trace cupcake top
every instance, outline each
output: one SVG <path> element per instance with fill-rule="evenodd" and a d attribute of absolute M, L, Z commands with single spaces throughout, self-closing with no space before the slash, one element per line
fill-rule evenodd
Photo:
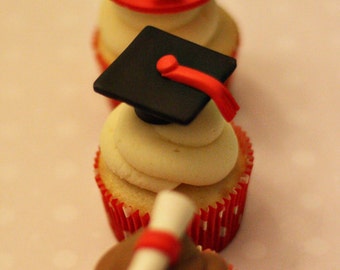
<path fill-rule="evenodd" d="M 185 236 L 182 241 L 182 251 L 178 262 L 168 269 L 171 270 L 232 270 L 234 269 L 232 265 L 227 265 L 223 258 L 216 253 L 208 250 L 203 251 L 199 251 L 195 246 L 188 236 Z M 133 248 L 136 242 L 141 235 L 142 231 L 141 231 L 134 234 L 118 244 L 105 253 L 105 254 L 99 261 L 95 269 L 96 270 L 108 270 L 115 269 L 116 266 L 119 265 L 121 270 L 127 270 L 130 261 L 133 254 Z"/>
<path fill-rule="evenodd" d="M 197 186 L 209 185 L 218 182 L 228 175 L 235 165 L 238 154 L 238 142 L 232 126 L 224 121 L 213 102 L 209 103 L 189 125 L 170 124 L 166 125 L 155 125 L 146 123 L 137 117 L 132 106 L 122 103 L 108 117 L 101 132 L 100 143 L 101 155 L 112 172 L 134 185 L 155 192 L 165 189 L 173 189 L 182 183 Z"/>
<path fill-rule="evenodd" d="M 225 178 L 235 165 L 238 154 L 238 142 L 230 123 L 239 107 L 223 83 L 237 66 L 234 59 L 169 34 L 153 27 L 146 27 L 123 53 L 93 84 L 96 91 L 110 97 L 124 101 L 130 105 L 122 104 L 111 113 L 104 125 L 100 139 L 100 149 L 105 162 L 113 172 L 133 185 L 155 192 L 165 189 L 173 189 L 182 183 L 197 186 L 211 185 Z"/>
<path fill-rule="evenodd" d="M 199 0 L 192 0 L 176 1 L 172 0 L 154 1 L 139 1 L 121 0 L 113 1 L 105 0 L 102 4 L 99 19 L 99 29 L 104 43 L 109 45 L 111 50 L 115 52 L 122 52 L 143 28 L 148 25 L 152 25 L 165 31 L 173 33 L 178 36 L 183 37 L 201 45 L 206 45 L 212 40 L 219 29 L 218 25 L 220 18 L 218 7 L 215 1 Z"/>

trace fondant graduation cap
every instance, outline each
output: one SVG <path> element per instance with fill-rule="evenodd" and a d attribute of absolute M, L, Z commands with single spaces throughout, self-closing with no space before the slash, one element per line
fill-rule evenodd
<path fill-rule="evenodd" d="M 108 97 L 120 100 L 134 106 L 137 114 L 144 121 L 155 124 L 175 123 L 188 124 L 197 116 L 211 98 L 215 101 L 222 114 L 227 121 L 231 121 L 239 107 L 223 83 L 232 73 L 236 67 L 236 60 L 230 57 L 211 50 L 147 25 L 142 31 L 126 49 L 99 77 L 94 83 L 95 91 Z"/>
<path fill-rule="evenodd" d="M 172 13 L 179 12 L 191 9 L 201 5 L 209 1 L 210 0 L 157 0 L 159 1 L 151 0 L 112 0 L 118 4 L 133 10 L 146 13 Z"/>

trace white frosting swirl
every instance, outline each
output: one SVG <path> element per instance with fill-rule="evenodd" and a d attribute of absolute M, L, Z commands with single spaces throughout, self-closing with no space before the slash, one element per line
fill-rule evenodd
<path fill-rule="evenodd" d="M 103 42 L 112 51 L 118 53 L 122 52 L 140 32 L 146 25 L 152 25 L 158 28 L 201 45 L 206 45 L 213 37 L 218 27 L 219 15 L 215 1 L 210 1 L 206 4 L 188 11 L 171 14 L 146 14 L 122 7 L 109 0 L 104 0 L 102 4 L 101 11 L 99 18 L 99 28 Z"/>
<path fill-rule="evenodd" d="M 193 122 L 186 126 L 172 124 L 160 126 L 148 124 L 139 119 L 131 106 L 124 104 L 119 105 L 109 116 L 102 129 L 100 140 L 100 146 L 102 157 L 112 172 L 134 185 L 155 192 L 165 189 L 173 189 L 182 183 L 199 186 L 211 185 L 218 182 L 228 175 L 236 163 L 238 152 L 238 142 L 232 126 L 221 118 L 214 103 L 210 102 L 196 118 Z"/>
<path fill-rule="evenodd" d="M 206 106 L 204 113 L 201 113 L 199 118 L 198 116 L 190 125 L 190 129 L 188 126 L 175 124 L 171 125 L 159 125 L 154 126 L 154 130 L 162 137 L 166 140 L 179 145 L 197 147 L 205 146 L 213 142 L 222 132 L 224 128 L 224 121 L 219 111 L 215 108 L 215 104 L 213 102 L 209 102 Z"/>

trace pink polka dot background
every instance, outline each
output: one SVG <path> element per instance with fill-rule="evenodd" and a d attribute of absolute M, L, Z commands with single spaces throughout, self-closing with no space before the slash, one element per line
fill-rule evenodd
<path fill-rule="evenodd" d="M 1 42 L 0 47 L 0 270 L 31 269 L 92 269 L 101 255 L 116 242 L 110 231 L 94 179 L 92 166 L 100 129 L 109 110 L 106 100 L 92 91 L 92 83 L 99 73 L 91 47 L 91 40 L 97 17 L 100 1 L 91 0 L 59 1 L 5 1 L 1 4 L 0 17 Z M 339 225 L 339 176 L 340 93 L 339 89 L 340 21 L 340 3 L 334 0 L 316 1 L 299 0 L 271 1 L 221 0 L 217 1 L 232 14 L 239 23 L 242 36 L 237 71 L 231 88 L 242 108 L 236 119 L 248 132 L 254 144 L 256 161 L 242 227 L 234 241 L 221 254 L 240 269 L 264 270 L 281 269 L 303 270 L 308 269 L 339 269 L 340 248 Z"/>

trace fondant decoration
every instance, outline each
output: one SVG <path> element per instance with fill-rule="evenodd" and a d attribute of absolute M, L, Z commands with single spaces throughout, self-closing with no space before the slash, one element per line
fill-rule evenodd
<path fill-rule="evenodd" d="M 219 104 L 226 102 L 222 107 L 227 108 L 223 113 L 228 121 L 233 117 L 239 107 L 225 87 L 221 91 L 221 86 L 236 68 L 236 60 L 232 58 L 165 32 L 148 25 L 134 40 L 127 48 L 101 75 L 94 83 L 95 91 L 108 97 L 128 103 L 134 107 L 138 116 L 143 120 L 149 123 L 156 124 L 177 123 L 185 125 L 190 123 L 201 111 L 210 99 L 210 94 L 214 99 L 222 93 L 225 97 L 219 97 Z M 204 87 L 209 95 L 201 91 L 200 86 L 196 84 L 192 85 L 165 78 L 157 69 L 157 62 L 164 56 L 171 54 L 183 65 L 197 71 L 194 75 L 199 83 L 203 74 L 208 79 L 208 84 L 213 84 Z"/>
<path fill-rule="evenodd" d="M 166 269 L 167 266 L 176 262 L 180 252 L 181 245 L 180 240 L 187 228 L 189 223 L 191 220 L 196 209 L 194 204 L 189 198 L 184 195 L 174 191 L 162 191 L 156 197 L 149 225 L 137 242 L 135 248 L 135 253 L 128 270 L 161 270 Z"/>
<path fill-rule="evenodd" d="M 179 64 L 175 56 L 171 55 L 164 55 L 157 63 L 157 69 L 161 74 L 162 76 L 170 79 L 177 82 L 185 84 L 194 88 L 200 90 L 210 96 L 215 102 L 219 109 L 221 113 L 228 122 L 232 120 L 236 114 L 237 110 L 239 110 L 239 107 L 235 100 L 225 85 L 213 77 L 207 74 L 191 68 Z"/>
<path fill-rule="evenodd" d="M 188 10 L 199 6 L 205 4 L 210 0 L 113 0 L 115 3 L 133 10 L 145 13 L 175 13 Z"/>

